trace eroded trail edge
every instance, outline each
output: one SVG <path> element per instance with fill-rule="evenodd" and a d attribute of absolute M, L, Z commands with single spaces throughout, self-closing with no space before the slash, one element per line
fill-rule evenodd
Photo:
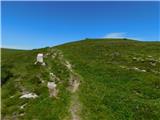
<path fill-rule="evenodd" d="M 69 85 L 67 89 L 71 92 L 71 98 L 70 105 L 69 109 L 70 117 L 66 116 L 68 117 L 64 118 L 64 120 L 81 120 L 80 116 L 81 108 L 82 107 L 80 102 L 79 99 L 78 91 L 79 89 L 81 78 L 81 77 L 78 73 L 73 70 L 72 66 L 69 61 L 65 59 L 61 51 L 59 50 L 55 50 L 60 54 L 59 58 L 61 63 L 65 65 L 69 71 L 70 75 L 69 79 L 68 83 L 69 81 Z"/>
<path fill-rule="evenodd" d="M 69 82 L 70 82 L 69 90 L 72 92 L 71 100 L 71 104 L 69 110 L 69 111 L 71 114 L 71 120 L 80 120 L 80 114 L 79 116 L 81 109 L 81 105 L 79 99 L 78 93 L 77 92 L 79 88 L 80 82 L 80 78 L 78 74 L 72 71 L 71 73 Z"/>
<path fill-rule="evenodd" d="M 68 67 L 70 71 L 69 86 L 68 88 L 71 93 L 72 93 L 71 98 L 71 102 L 69 110 L 71 117 L 70 119 L 73 120 L 81 120 L 80 118 L 80 114 L 79 116 L 81 109 L 81 105 L 79 100 L 78 91 L 80 84 L 80 79 L 81 81 L 79 74 L 76 73 L 72 68 L 71 63 L 70 65 L 69 61 L 67 61 L 69 67 Z"/>

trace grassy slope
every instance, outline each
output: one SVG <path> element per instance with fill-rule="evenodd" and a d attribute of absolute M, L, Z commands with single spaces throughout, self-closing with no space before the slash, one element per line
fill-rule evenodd
<path fill-rule="evenodd" d="M 65 89 L 68 73 L 65 67 L 61 65 L 57 59 L 56 57 L 54 61 L 50 58 L 51 57 L 45 59 L 47 66 L 38 66 L 34 65 L 35 60 L 37 53 L 41 52 L 45 53 L 49 53 L 48 49 L 47 48 L 43 49 L 28 51 L 16 51 L 12 50 L 12 54 L 9 50 L 2 49 L 2 66 L 10 65 L 13 66 L 6 69 L 10 69 L 13 74 L 13 78 L 12 76 L 3 86 L 2 84 L 2 118 L 4 117 L 9 119 L 13 119 L 17 118 L 27 120 L 37 119 L 40 120 L 49 120 L 51 119 L 56 120 L 60 120 L 67 115 L 68 115 L 69 99 L 69 92 Z M 48 89 L 47 87 L 47 83 L 45 82 L 49 81 L 49 72 L 57 73 L 56 75 L 65 83 L 57 87 L 62 91 L 58 96 L 62 99 L 56 100 L 54 99 L 49 97 Z M 33 92 L 39 95 L 40 96 L 36 99 L 28 100 L 18 98 L 21 96 L 21 88 L 25 88 L 28 92 Z M 27 103 L 25 109 L 20 109 L 20 106 L 25 105 L 23 104 Z M 44 80 L 45 84 L 41 83 L 40 79 Z M 18 115 L 25 113 L 23 117 Z M 51 67 L 49 71 L 47 65 Z M 8 51 L 10 52 L 8 56 Z"/>
<path fill-rule="evenodd" d="M 77 42 L 63 45 L 59 47 L 65 54 L 68 59 L 74 64 L 75 68 L 84 79 L 83 80 L 80 87 L 80 97 L 83 105 L 82 116 L 84 120 L 125 120 L 129 119 L 134 120 L 156 120 L 160 118 L 160 81 L 160 74 L 154 74 L 149 70 L 155 70 L 160 71 L 160 63 L 157 63 L 156 66 L 151 66 L 149 61 L 145 60 L 144 62 L 138 61 L 133 60 L 133 57 L 138 57 L 145 58 L 149 55 L 153 56 L 154 59 L 160 59 L 160 43 L 152 42 L 149 43 L 145 42 L 141 42 L 120 40 L 84 40 L 86 41 Z M 120 67 L 121 65 L 130 67 L 133 66 L 148 70 L 144 73 L 131 70 L 123 69 Z"/>
<path fill-rule="evenodd" d="M 87 120 L 124 120 L 128 119 L 135 120 L 157 120 L 160 116 L 158 113 L 160 112 L 160 74 L 154 74 L 151 70 L 159 71 L 160 63 L 156 63 L 156 66 L 151 66 L 149 61 L 145 59 L 149 55 L 153 56 L 157 61 L 160 57 L 160 43 L 152 42 L 149 43 L 145 42 L 140 42 L 125 40 L 85 40 L 83 41 L 70 43 L 55 47 L 63 51 L 66 58 L 73 64 L 74 68 L 83 78 L 81 82 L 79 93 L 79 98 L 83 106 L 82 108 L 81 115 L 82 119 Z M 67 112 L 70 99 L 70 93 L 65 89 L 67 85 L 65 83 L 60 88 L 63 92 L 59 95 L 60 99 L 56 100 L 49 98 L 47 87 L 39 82 L 37 75 L 40 75 L 43 80 L 48 81 L 48 70 L 44 67 L 34 66 L 35 57 L 38 52 L 48 53 L 48 48 L 29 51 L 17 51 L 13 52 L 13 50 L 2 50 L 2 65 L 11 65 L 11 71 L 14 75 L 2 87 L 2 116 L 15 116 L 15 114 L 25 113 L 24 117 L 19 117 L 19 119 L 29 120 L 27 119 L 49 120 L 51 119 L 60 120 L 70 113 Z M 46 61 L 51 68 L 51 72 L 55 73 L 62 80 L 67 81 L 68 77 L 68 72 L 65 67 L 60 64 L 58 59 L 54 60 L 54 61 L 47 57 Z M 40 97 L 34 100 L 19 100 L 20 93 L 20 89 L 15 85 L 19 83 L 27 88 L 27 90 L 37 93 Z M 120 66 L 136 67 L 147 70 L 147 72 L 138 72 L 134 70 L 123 69 Z M 19 107 L 27 102 L 28 104 L 24 110 L 19 110 Z M 144 61 L 137 61 L 133 60 L 133 57 L 144 58 Z M 8 98 L 13 95 L 15 96 L 12 98 Z"/>

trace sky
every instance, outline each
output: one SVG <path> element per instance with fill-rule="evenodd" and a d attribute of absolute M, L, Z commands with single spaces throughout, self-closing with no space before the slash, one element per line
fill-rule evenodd
<path fill-rule="evenodd" d="M 49 46 L 53 46 L 62 44 L 68 42 L 80 40 L 87 38 L 128 38 L 140 40 L 145 41 L 160 41 L 160 27 L 159 22 L 160 2 L 144 2 L 140 1 L 124 2 L 117 1 L 112 2 L 106 1 L 100 2 L 96 1 L 92 2 L 80 1 L 73 2 L 60 1 L 62 2 L 50 1 L 46 2 L 42 1 L 36 2 L 30 1 L 26 2 L 22 1 L 3 1 L 1 7 L 1 11 L 2 41 L 2 47 L 22 49 L 28 49 L 39 48 Z"/>

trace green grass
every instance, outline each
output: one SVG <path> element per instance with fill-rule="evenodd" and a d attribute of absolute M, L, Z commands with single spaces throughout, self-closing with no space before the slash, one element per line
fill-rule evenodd
<path fill-rule="evenodd" d="M 12 53 L 11 58 L 8 54 L 8 60 L 6 57 L 4 52 L 6 52 L 4 48 L 4 50 L 2 50 L 2 65 L 4 66 L 8 65 L 8 64 L 12 66 L 11 70 L 8 68 L 11 72 L 14 75 L 8 79 L 5 84 L 2 85 L 2 118 L 7 116 L 9 119 L 13 119 L 13 116 L 19 114 L 24 113 L 24 117 L 18 116 L 19 119 L 26 120 L 34 119 L 43 120 L 60 120 L 67 115 L 68 115 L 68 108 L 70 103 L 69 101 L 70 97 L 70 93 L 66 90 L 66 82 L 68 78 L 69 74 L 65 67 L 60 64 L 58 59 L 52 60 L 51 57 L 46 58 L 45 61 L 47 65 L 46 66 L 34 65 L 35 60 L 37 53 L 41 52 L 45 53 L 49 52 L 49 50 L 45 48 L 46 49 L 28 51 L 24 51 L 19 53 L 16 51 Z M 49 94 L 47 86 L 47 81 L 49 81 L 49 73 L 52 72 L 55 74 L 58 73 L 56 77 L 59 77 L 63 83 L 58 86 L 60 92 L 58 96 L 59 98 L 58 100 L 49 97 Z M 21 91 L 20 86 L 24 87 L 27 91 L 36 93 L 39 97 L 36 99 L 27 100 L 18 98 L 21 96 Z M 21 111 L 20 106 L 24 104 L 27 103 L 26 108 L 22 110 Z M 41 79 L 45 81 L 43 85 L 40 80 Z M 15 96 L 11 99 L 10 96 Z M 59 69 L 55 69 L 55 67 L 57 68 Z"/>
<path fill-rule="evenodd" d="M 83 106 L 82 115 L 81 115 L 84 120 L 147 120 L 156 120 L 160 118 L 159 114 L 160 110 L 160 74 L 155 74 L 149 71 L 150 70 L 155 70 L 160 71 L 160 65 L 158 62 L 155 66 L 151 66 L 147 60 L 145 62 L 137 61 L 139 62 L 133 60 L 132 57 L 136 57 L 141 56 L 146 59 L 150 54 L 156 60 L 160 58 L 160 43 L 152 42 L 143 42 L 120 40 L 86 40 L 82 41 L 68 44 L 66 44 L 57 48 L 62 49 L 66 56 L 71 62 L 75 67 L 79 74 L 84 78 L 81 84 L 80 89 L 80 98 L 82 102 Z M 143 73 L 132 70 L 123 69 L 118 66 L 123 65 L 130 67 L 135 66 L 139 68 L 148 69 L 148 72 Z"/>
<path fill-rule="evenodd" d="M 160 42 L 140 42 L 132 40 L 114 39 L 88 39 L 53 47 L 62 51 L 66 59 L 70 61 L 73 66 L 73 68 L 82 78 L 79 90 L 78 89 L 79 100 L 82 105 L 80 116 L 82 120 L 158 120 L 160 117 L 160 74 L 153 71 L 160 72 Z M 67 89 L 68 84 L 69 72 L 65 66 L 61 63 L 57 57 L 54 61 L 51 57 L 45 58 L 45 62 L 48 62 L 46 67 L 34 65 L 36 54 L 40 52 L 47 53 L 51 50 L 48 48 L 39 49 L 26 51 L 16 50 L 2 49 L 2 66 L 13 66 L 6 69 L 13 74 L 2 87 L 2 117 L 9 116 L 11 120 L 14 114 L 26 113 L 23 117 L 19 117 L 20 120 L 28 120 L 32 119 L 45 120 L 61 120 L 70 114 L 68 111 L 70 103 L 71 95 Z M 59 98 L 58 100 L 50 98 L 46 84 L 41 83 L 38 76 L 40 76 L 45 82 L 49 81 L 49 72 L 52 72 L 58 76 L 63 82 L 58 86 L 60 90 Z M 23 100 L 18 98 L 21 94 L 19 87 L 17 87 L 19 84 L 23 86 L 28 90 L 36 93 L 40 96 L 33 100 Z M 146 70 L 146 72 L 141 72 L 131 69 L 135 67 Z M 24 110 L 20 110 L 19 107 L 25 103 L 28 103 Z M 142 59 L 140 60 L 135 60 L 134 57 Z M 151 62 L 156 63 L 156 65 L 151 65 Z M 124 66 L 129 69 L 122 68 L 121 66 Z M 9 97 L 14 95 L 14 98 Z"/>

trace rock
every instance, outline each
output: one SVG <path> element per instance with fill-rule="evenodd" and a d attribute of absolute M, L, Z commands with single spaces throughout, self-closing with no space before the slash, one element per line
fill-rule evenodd
<path fill-rule="evenodd" d="M 146 72 L 146 70 L 140 69 L 136 67 L 133 67 L 132 69 L 137 71 L 140 72 Z"/>
<path fill-rule="evenodd" d="M 53 82 L 48 82 L 47 86 L 49 89 L 53 89 L 56 88 L 57 85 Z"/>
<path fill-rule="evenodd" d="M 59 82 L 60 80 L 57 76 L 50 72 L 49 74 L 50 76 L 50 80 L 54 82 L 57 81 Z"/>
<path fill-rule="evenodd" d="M 156 63 L 154 62 L 150 62 L 150 65 L 155 66 L 156 66 Z"/>
<path fill-rule="evenodd" d="M 151 58 L 153 57 L 150 55 L 146 57 Z"/>
<path fill-rule="evenodd" d="M 41 79 L 41 83 L 44 83 L 46 81 L 42 80 Z"/>
<path fill-rule="evenodd" d="M 132 58 L 133 60 L 137 60 L 137 58 L 135 57 Z"/>
<path fill-rule="evenodd" d="M 140 68 L 134 67 L 133 68 L 133 69 L 138 71 L 139 69 Z"/>
<path fill-rule="evenodd" d="M 47 86 L 49 90 L 50 97 L 57 97 L 58 93 L 58 90 L 56 89 L 57 85 L 56 86 L 55 82 L 48 82 Z"/>
<path fill-rule="evenodd" d="M 38 96 L 34 93 L 27 93 L 23 95 L 19 98 L 37 98 Z"/>
<path fill-rule="evenodd" d="M 146 72 L 146 70 L 141 70 L 141 72 Z"/>
<path fill-rule="evenodd" d="M 56 51 L 55 53 L 52 54 L 52 58 L 54 59 L 57 55 Z"/>
<path fill-rule="evenodd" d="M 56 77 L 53 73 L 49 73 L 50 79 L 51 81 L 55 81 Z"/>
<path fill-rule="evenodd" d="M 54 74 L 50 72 L 51 73 L 49 73 L 51 77 L 52 77 L 56 76 Z"/>
<path fill-rule="evenodd" d="M 20 105 L 20 109 L 24 109 L 24 107 L 28 104 L 26 103 L 24 104 L 21 106 Z"/>
<path fill-rule="evenodd" d="M 46 64 L 44 62 L 40 65 L 45 66 L 46 66 Z"/>
<path fill-rule="evenodd" d="M 18 116 L 24 116 L 26 114 L 22 113 Z"/>
<path fill-rule="evenodd" d="M 46 53 L 45 56 L 46 57 L 50 55 L 50 53 Z"/>
<path fill-rule="evenodd" d="M 71 64 L 67 61 L 66 62 L 66 66 L 70 71 L 72 68 Z"/>

